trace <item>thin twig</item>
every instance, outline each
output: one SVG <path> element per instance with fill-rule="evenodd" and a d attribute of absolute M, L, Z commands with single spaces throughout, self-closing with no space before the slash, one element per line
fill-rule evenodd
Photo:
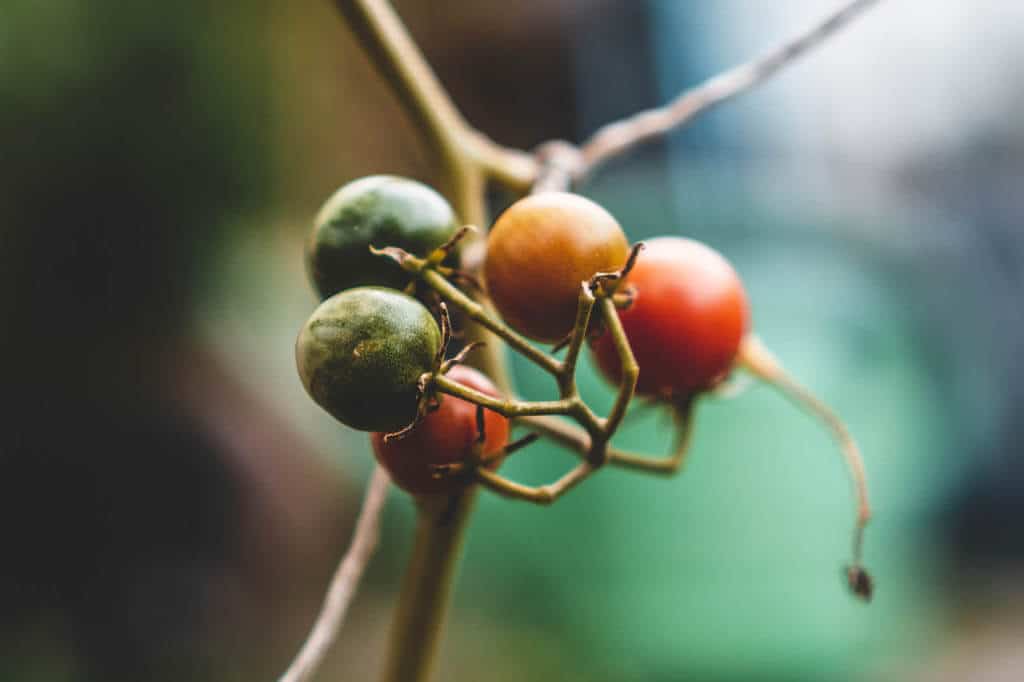
<path fill-rule="evenodd" d="M 872 513 L 869 501 L 867 479 L 862 456 L 856 443 L 845 424 L 828 406 L 790 376 L 774 356 L 755 335 L 750 334 L 743 340 L 736 362 L 759 379 L 769 384 L 821 422 L 833 435 L 847 464 L 857 503 L 857 515 L 852 541 L 852 559 L 849 576 L 850 586 L 858 596 L 866 600 L 870 600 L 873 582 L 861 565 L 864 529 L 870 520 Z"/>
<path fill-rule="evenodd" d="M 574 326 L 568 341 L 568 350 L 558 378 L 560 387 L 561 398 L 570 397 L 576 395 L 578 391 L 576 384 L 576 369 L 578 358 L 590 326 L 590 320 L 596 300 L 586 283 L 581 283 L 576 316 Z"/>
<path fill-rule="evenodd" d="M 653 474 L 670 475 L 675 474 L 682 465 L 689 446 L 692 427 L 692 405 L 677 410 L 674 416 L 677 427 L 677 445 L 670 455 L 662 457 L 630 452 L 611 446 L 607 446 L 607 463 L 612 466 Z M 517 418 L 517 423 L 527 427 L 536 433 L 564 446 L 579 457 L 586 457 L 593 447 L 591 438 L 586 431 L 565 420 L 550 416 L 529 416 Z"/>
<path fill-rule="evenodd" d="M 561 366 L 559 362 L 535 347 L 526 339 L 491 314 L 485 305 L 470 298 L 435 270 L 423 269 L 419 274 L 422 280 L 448 302 L 457 308 L 472 320 L 501 338 L 511 347 L 546 371 L 554 375 L 559 373 Z"/>
<path fill-rule="evenodd" d="M 639 373 L 639 368 L 617 311 L 610 298 L 604 297 L 599 302 L 603 323 L 611 338 L 618 357 L 621 369 L 620 385 L 613 405 L 602 425 L 606 441 L 612 437 L 625 415 L 629 404 L 634 396 Z"/>
<path fill-rule="evenodd" d="M 573 178 L 577 183 L 604 162 L 646 141 L 667 133 L 714 106 L 757 86 L 840 30 L 879 0 L 852 0 L 845 3 L 822 21 L 761 57 L 728 70 L 683 93 L 663 107 L 643 111 L 622 120 L 603 126 L 588 140 L 580 146 L 580 162 L 574 169 Z"/>
<path fill-rule="evenodd" d="M 566 414 L 575 415 L 582 405 L 582 400 L 577 396 L 551 401 L 539 401 L 531 402 L 495 397 L 477 390 L 453 380 L 447 376 L 439 374 L 433 375 L 425 374 L 432 382 L 435 389 L 439 391 L 486 408 L 508 418 L 521 416 Z"/>
<path fill-rule="evenodd" d="M 382 467 L 377 466 L 366 492 L 350 546 L 334 574 L 323 605 L 312 630 L 288 670 L 280 677 L 279 682 L 305 682 L 312 679 L 335 640 L 365 568 L 373 554 L 379 540 L 381 512 L 389 489 L 389 476 Z"/>
<path fill-rule="evenodd" d="M 854 557 L 858 562 L 860 558 L 859 536 L 861 528 L 869 522 L 871 515 L 866 474 L 862 456 L 856 443 L 845 424 L 833 410 L 790 376 L 774 356 L 764 345 L 757 336 L 751 334 L 744 339 L 736 362 L 756 377 L 772 386 L 820 421 L 833 435 L 847 464 L 857 505 L 858 540 L 855 544 Z"/>
<path fill-rule="evenodd" d="M 534 194 L 547 191 L 561 191 L 567 188 L 571 183 L 575 169 L 579 167 L 583 160 L 579 149 L 571 143 L 563 140 L 551 140 L 538 146 L 534 152 L 537 167 L 530 193 Z"/>

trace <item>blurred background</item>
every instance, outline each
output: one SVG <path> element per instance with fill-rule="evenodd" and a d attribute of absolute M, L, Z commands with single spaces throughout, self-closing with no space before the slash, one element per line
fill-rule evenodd
<path fill-rule="evenodd" d="M 1024 85 L 1024 5 L 999 0 L 968 3 L 884 3 L 816 53 L 750 95 L 711 112 L 685 130 L 612 163 L 580 190 L 610 208 L 634 240 L 659 234 L 687 234 L 712 244 L 736 264 L 752 296 L 755 327 L 793 372 L 842 414 L 865 451 L 876 512 L 865 550 L 878 590 L 869 608 L 854 601 L 841 584 L 853 510 L 844 470 L 826 433 L 766 387 L 702 407 L 687 471 L 668 481 L 608 470 L 548 510 L 482 496 L 472 525 L 437 680 L 984 681 L 1024 677 L 1024 461 L 1019 454 L 1024 391 L 1022 287 L 1024 276 Z M 434 161 L 327 1 L 126 3 L 109 0 L 6 0 L 0 7 L 0 393 L 0 680 L 12 682 L 274 680 L 302 641 L 351 530 L 372 461 L 365 436 L 341 428 L 306 397 L 294 371 L 293 337 L 316 303 L 303 271 L 302 242 L 319 205 L 339 184 L 381 171 L 432 181 Z M 395 5 L 470 121 L 501 142 L 529 149 L 547 138 L 583 139 L 603 122 L 664 101 L 683 88 L 774 45 L 831 10 L 836 0 L 520 0 L 399 0 Z M 413 504 L 397 492 L 388 505 L 382 545 L 322 679 L 374 680 L 411 536 Z M 507 474 L 533 483 L 548 480 L 571 462 L 553 447 L 537 446 L 507 464 Z M 649 412 L 632 418 L 617 441 L 656 453 L 669 444 L 663 417 Z M 586 365 L 581 381 L 588 398 L 606 407 L 611 393 Z M 541 377 L 516 362 L 516 377 L 527 394 L 544 395 Z"/>

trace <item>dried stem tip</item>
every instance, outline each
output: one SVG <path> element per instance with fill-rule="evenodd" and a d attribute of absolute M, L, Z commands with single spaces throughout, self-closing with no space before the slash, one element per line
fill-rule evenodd
<path fill-rule="evenodd" d="M 852 592 L 859 598 L 868 603 L 872 598 L 874 590 L 874 582 L 869 573 L 862 566 L 857 565 L 847 567 L 846 573 L 848 584 Z"/>
<path fill-rule="evenodd" d="M 755 335 L 750 334 L 742 342 L 737 362 L 754 376 L 772 386 L 816 419 L 832 433 L 846 461 L 855 495 L 857 507 L 856 519 L 852 541 L 852 566 L 848 575 L 852 589 L 860 596 L 866 599 L 870 597 L 872 584 L 870 578 L 861 566 L 863 531 L 871 517 L 866 475 L 863 461 L 859 448 L 842 420 L 826 405 L 789 375 L 774 356 Z"/>

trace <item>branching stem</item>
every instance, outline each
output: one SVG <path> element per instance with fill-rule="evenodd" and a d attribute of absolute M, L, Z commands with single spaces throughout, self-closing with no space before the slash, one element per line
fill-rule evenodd
<path fill-rule="evenodd" d="M 759 84 L 834 33 L 878 0 L 849 0 L 824 21 L 765 56 L 714 77 L 666 105 L 605 126 L 579 148 L 562 140 L 543 144 L 534 155 L 500 146 L 466 123 L 387 0 L 334 0 L 335 4 L 440 161 L 441 186 L 465 224 L 487 225 L 485 190 L 488 181 L 498 182 L 515 193 L 565 188 L 583 179 L 601 163 L 639 144 L 681 126 L 700 113 Z M 560 400 L 531 402 L 493 398 L 437 375 L 433 387 L 518 420 L 579 454 L 583 461 L 553 484 L 532 489 L 483 468 L 476 469 L 478 482 L 499 494 L 548 505 L 605 464 L 660 474 L 675 473 L 685 460 L 692 424 L 692 403 L 675 406 L 679 438 L 673 454 L 660 458 L 623 452 L 608 445 L 634 395 L 638 369 L 615 309 L 615 292 L 583 288 L 565 361 L 561 362 L 537 348 L 490 313 L 487 301 L 472 300 L 430 265 L 416 270 L 419 277 L 471 320 L 466 330 L 468 342 L 486 342 L 475 362 L 507 396 L 513 394 L 498 338 L 556 378 Z M 454 497 L 418 499 L 419 523 L 415 549 L 402 587 L 384 682 L 424 682 L 430 675 L 464 534 L 476 492 L 473 485 Z M 310 680 L 331 644 L 375 542 L 388 477 L 378 469 L 363 504 L 355 538 L 332 583 L 325 606 L 309 638 L 281 682 Z M 849 568 L 850 585 L 858 594 L 870 596 L 871 578 L 860 568 L 861 534 L 870 516 L 862 463 L 855 444 L 836 415 L 787 376 L 752 336 L 744 346 L 740 360 L 746 367 L 818 416 L 835 434 L 849 463 L 860 503 L 854 541 L 854 565 Z M 602 420 L 579 397 L 575 379 L 576 363 L 596 305 L 611 336 L 623 369 L 623 379 L 610 414 Z M 474 282 L 480 262 L 480 234 L 464 253 L 462 276 Z M 549 414 L 571 417 L 580 427 Z"/>
<path fill-rule="evenodd" d="M 544 415 L 569 414 L 575 412 L 583 402 L 578 398 L 571 398 L 552 401 L 541 401 L 531 402 L 500 398 L 488 395 L 459 383 L 443 375 L 438 374 L 432 379 L 436 388 L 443 392 L 484 407 L 509 418 L 534 415 Z"/>
<path fill-rule="evenodd" d="M 392 628 L 390 648 L 381 682 L 418 682 L 429 678 L 439 644 L 465 532 L 471 515 L 477 491 L 474 485 L 451 497 L 425 497 L 418 500 L 418 522 L 413 551 L 406 571 Z"/>
<path fill-rule="evenodd" d="M 569 397 L 577 394 L 577 388 L 575 378 L 577 361 L 589 329 L 591 316 L 596 299 L 587 284 L 581 282 L 580 294 L 575 323 L 569 338 L 567 353 L 559 368 L 558 378 L 560 394 L 564 397 Z"/>
<path fill-rule="evenodd" d="M 462 184 L 464 191 L 476 190 L 475 185 L 481 184 L 479 193 L 482 197 L 482 178 L 490 178 L 500 182 L 514 191 L 527 191 L 536 174 L 536 163 L 530 154 L 500 146 L 467 124 L 390 4 L 385 0 L 335 0 L 336 5 L 382 75 L 391 85 L 412 119 L 422 130 L 425 138 L 439 156 L 451 190 Z M 473 222 L 469 216 L 462 215 L 464 220 Z"/>
<path fill-rule="evenodd" d="M 557 376 L 562 369 L 562 363 L 546 354 L 494 316 L 480 303 L 470 298 L 434 269 L 422 269 L 419 274 L 423 281 L 471 320 L 503 339 L 508 345 L 549 373 Z"/>
<path fill-rule="evenodd" d="M 619 426 L 634 395 L 639 373 L 639 369 L 614 304 L 610 297 L 602 297 L 599 303 L 604 323 L 619 357 L 621 372 L 620 386 L 615 402 L 609 415 L 602 424 L 605 435 L 610 438 Z"/>
<path fill-rule="evenodd" d="M 605 162 L 643 143 L 679 128 L 697 116 L 718 104 L 746 92 L 764 82 L 836 33 L 879 0 L 846 0 L 842 5 L 821 21 L 760 57 L 713 76 L 699 85 L 682 93 L 665 106 L 640 112 L 629 117 L 603 126 L 579 147 L 580 160 L 573 169 L 573 181 L 579 182 Z"/>
<path fill-rule="evenodd" d="M 677 438 L 676 445 L 670 455 L 663 457 L 632 453 L 611 446 L 607 447 L 607 465 L 655 474 L 670 475 L 677 473 L 684 463 L 691 441 L 694 407 L 692 403 L 673 408 L 677 428 Z M 586 457 L 592 448 L 590 436 L 587 432 L 562 419 L 547 416 L 519 418 L 516 422 L 562 445 L 582 457 Z"/>
<path fill-rule="evenodd" d="M 633 149 L 646 142 L 663 136 L 682 127 L 699 115 L 719 104 L 755 88 L 836 34 L 879 0 L 845 0 L 839 7 L 820 21 L 767 53 L 716 75 L 696 86 L 683 92 L 663 106 L 642 111 L 602 126 L 588 139 L 578 146 L 562 140 L 552 140 L 539 145 L 535 153 L 537 163 L 533 177 L 532 192 L 567 190 L 570 186 L 580 184 L 604 163 Z"/>

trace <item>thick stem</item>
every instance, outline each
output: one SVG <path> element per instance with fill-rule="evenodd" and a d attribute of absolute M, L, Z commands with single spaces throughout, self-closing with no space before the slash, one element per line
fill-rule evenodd
<path fill-rule="evenodd" d="M 336 0 L 336 5 L 383 77 L 389 82 L 416 124 L 423 130 L 425 139 L 440 153 L 445 165 L 462 163 L 459 143 L 459 139 L 467 125 L 389 3 L 385 0 Z"/>
<path fill-rule="evenodd" d="M 501 151 L 469 129 L 388 3 L 381 0 L 338 0 L 338 5 L 363 44 L 441 159 L 441 189 L 449 198 L 463 223 L 487 225 L 484 169 L 500 166 Z M 408 565 L 394 619 L 383 682 L 420 682 L 428 680 L 439 644 L 462 545 L 477 489 L 473 486 L 461 494 L 442 499 L 422 500 L 418 506 L 418 525 L 413 552 Z M 511 388 L 498 340 L 480 325 L 467 325 L 467 340 L 487 343 L 475 357 L 478 365 L 502 390 Z"/>
<path fill-rule="evenodd" d="M 470 486 L 461 493 L 445 498 L 422 499 L 418 501 L 418 525 L 412 554 L 407 567 L 394 619 L 382 682 L 424 682 L 429 679 L 439 645 L 462 548 L 463 537 L 468 526 L 478 486 Z M 457 213 L 468 224 L 487 225 L 484 179 L 478 169 L 463 164 L 451 168 L 445 193 L 451 200 Z M 498 338 L 481 325 L 471 323 L 465 326 L 466 342 L 481 342 L 485 345 L 474 354 L 475 365 L 493 380 L 500 390 L 511 391 L 511 385 Z"/>
<path fill-rule="evenodd" d="M 452 201 L 457 214 L 466 223 L 486 225 L 485 171 L 501 164 L 502 152 L 468 127 L 387 0 L 335 0 L 338 7 L 376 65 L 440 159 L 442 192 Z M 385 682 L 420 682 L 428 678 L 439 641 L 447 605 L 476 488 L 446 499 L 421 500 L 415 545 L 399 600 L 384 677 Z M 492 336 L 476 324 L 468 326 L 467 341 L 492 341 L 476 357 L 480 367 L 500 388 L 510 388 L 499 345 Z M 523 170 L 529 174 L 524 162 L 505 175 L 505 180 Z"/>
<path fill-rule="evenodd" d="M 389 653 L 382 682 L 423 682 L 429 679 L 442 633 L 463 540 L 475 499 L 477 488 L 473 485 L 462 493 L 448 498 L 425 498 L 418 501 L 418 524 L 413 551 L 406 571 L 392 628 Z"/>
<path fill-rule="evenodd" d="M 444 173 L 456 176 L 469 169 L 483 180 L 489 177 L 518 192 L 525 192 L 532 183 L 538 167 L 530 154 L 498 145 L 468 125 L 456 107 L 394 10 L 387 0 L 335 0 L 336 5 L 384 78 L 388 81 L 415 123 L 422 129 L 425 138 L 441 158 Z M 462 214 L 465 221 L 474 222 L 469 216 Z"/>

